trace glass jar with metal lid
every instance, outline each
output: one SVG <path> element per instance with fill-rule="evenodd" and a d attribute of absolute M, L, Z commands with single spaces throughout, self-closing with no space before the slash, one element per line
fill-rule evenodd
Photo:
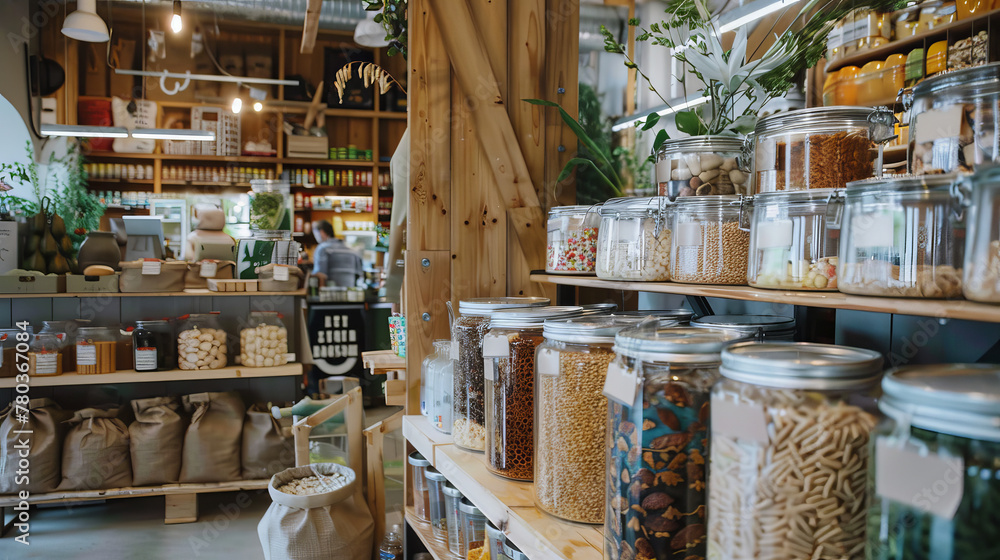
<path fill-rule="evenodd" d="M 785 560 L 792 558 L 864 559 L 865 543 L 869 436 L 876 423 L 874 395 L 881 377 L 882 356 L 874 351 L 850 347 L 808 343 L 749 343 L 734 344 L 722 352 L 721 380 L 712 389 L 711 462 L 711 484 L 709 488 L 708 557 L 735 560 Z"/>
<path fill-rule="evenodd" d="M 754 287 L 805 290 L 836 290 L 839 241 L 839 215 L 843 202 L 839 195 L 842 191 L 817 189 L 806 191 L 762 193 L 753 197 L 749 252 L 748 283 Z"/>
<path fill-rule="evenodd" d="M 461 522 L 461 537 L 464 550 L 461 556 L 465 557 L 472 551 L 476 549 L 481 548 L 486 544 L 486 534 L 485 527 L 487 519 L 480 509 L 473 504 L 468 498 L 463 498 L 459 506 Z"/>
<path fill-rule="evenodd" d="M 119 328 L 105 327 L 81 327 L 77 330 L 76 347 L 76 371 L 80 374 L 105 374 L 117 371 L 116 352 L 117 340 L 119 336 Z"/>
<path fill-rule="evenodd" d="M 686 309 L 668 309 L 664 310 L 646 310 L 624 311 L 617 311 L 608 315 L 624 323 L 630 323 L 637 325 L 649 317 L 653 317 L 663 322 L 673 322 L 679 325 L 686 325 L 694 316 L 694 312 Z"/>
<path fill-rule="evenodd" d="M 751 194 L 748 170 L 740 166 L 744 142 L 739 138 L 727 136 L 697 136 L 665 141 L 656 153 L 655 176 L 658 186 L 658 194 L 674 200 L 679 197 L 691 196 Z"/>
<path fill-rule="evenodd" d="M 794 318 L 772 315 L 710 315 L 691 320 L 690 325 L 697 328 L 723 329 L 742 332 L 759 340 L 769 342 L 790 342 L 794 341 L 796 330 L 796 323 Z"/>
<path fill-rule="evenodd" d="M 614 303 L 595 303 L 593 304 L 584 304 L 580 306 L 583 308 L 582 315 L 605 315 L 619 311 L 618 310 L 618 305 Z"/>
<path fill-rule="evenodd" d="M 288 332 L 280 313 L 272 311 L 252 311 L 245 327 L 240 328 L 240 348 L 241 352 L 240 361 L 244 366 L 253 367 L 271 367 L 287 364 L 289 347 Z"/>
<path fill-rule="evenodd" d="M 227 364 L 227 333 L 223 330 L 219 321 L 219 312 L 184 315 L 180 319 L 177 338 L 178 364 L 180 370 L 203 370 L 224 368 Z"/>
<path fill-rule="evenodd" d="M 690 283 L 740 285 L 746 284 L 749 232 L 740 228 L 741 198 L 736 196 L 680 197 L 674 206 L 670 275 L 672 281 Z"/>
<path fill-rule="evenodd" d="M 746 338 L 743 332 L 685 327 L 662 327 L 651 321 L 637 327 L 620 331 L 615 338 L 616 360 L 609 366 L 604 391 L 610 402 L 607 418 L 607 476 L 605 530 L 605 558 L 632 558 L 637 550 L 650 560 L 672 560 L 679 557 L 706 557 L 706 520 L 711 386 L 718 380 L 719 354 L 727 345 Z"/>
<path fill-rule="evenodd" d="M 870 137 L 868 118 L 874 110 L 864 107 L 834 106 L 784 112 L 763 117 L 758 121 L 752 136 L 754 193 L 794 190 L 842 188 L 849 182 L 869 178 L 875 175 L 876 147 Z"/>
<path fill-rule="evenodd" d="M 490 319 L 490 329 L 483 341 L 485 392 L 485 435 L 486 466 L 492 473 L 516 480 L 531 480 L 533 475 L 534 442 L 533 438 L 535 358 L 536 349 L 543 341 L 543 324 L 547 319 L 567 318 L 581 315 L 582 307 L 551 306 L 534 309 L 498 310 Z"/>
<path fill-rule="evenodd" d="M 546 321 L 543 328 L 544 342 L 538 347 L 535 359 L 534 476 L 534 500 L 539 508 L 557 517 L 583 523 L 599 524 L 603 522 L 605 505 L 604 458 L 607 400 L 602 393 L 608 366 L 614 358 L 613 346 L 615 333 L 628 326 L 612 318 L 597 316 Z"/>
<path fill-rule="evenodd" d="M 63 346 L 62 340 L 54 333 L 39 334 L 34 335 L 28 352 L 29 374 L 33 376 L 54 376 L 63 374 L 62 354 L 60 351 Z"/>
<path fill-rule="evenodd" d="M 60 342 L 60 352 L 62 355 L 63 373 L 67 373 L 74 372 L 76 367 L 76 343 L 77 329 L 81 326 L 85 326 L 90 321 L 78 320 L 54 320 L 50 321 L 43 321 L 43 326 L 38 334 L 55 334 Z"/>
<path fill-rule="evenodd" d="M 964 296 L 968 299 L 981 302 L 1000 303 L 1000 227 L 997 227 L 1000 222 L 1000 167 L 979 170 L 972 176 L 964 179 L 964 183 L 969 186 L 971 202 L 968 209 L 962 287 Z"/>
<path fill-rule="evenodd" d="M 909 139 L 910 170 L 915 175 L 955 172 L 971 172 L 983 164 L 1000 161 L 1000 128 L 996 123 L 996 114 L 1000 100 L 1000 64 L 993 64 L 945 73 L 925 80 L 912 89 L 912 104 L 910 108 Z"/>
<path fill-rule="evenodd" d="M 601 220 L 596 206 L 564 206 L 554 207 L 549 210 L 547 225 L 547 247 L 546 272 L 551 273 L 582 274 L 594 274 L 597 248 L 598 230 Z"/>
<path fill-rule="evenodd" d="M 451 553 L 461 557 L 465 556 L 462 539 L 461 514 L 459 507 L 464 498 L 463 494 L 458 490 L 449 482 L 445 482 L 443 489 L 445 500 L 445 517 L 447 528 L 447 536 L 448 548 Z"/>
<path fill-rule="evenodd" d="M 607 202 L 600 208 L 601 224 L 598 236 L 596 274 L 601 279 L 632 281 L 670 281 L 669 271 L 671 230 L 670 221 L 672 206 L 666 197 L 648 197 L 644 198 L 619 198 Z"/>
<path fill-rule="evenodd" d="M 482 349 L 483 339 L 489 329 L 490 316 L 503 309 L 509 309 L 547 306 L 550 302 L 548 298 L 528 297 L 500 297 L 496 298 L 476 298 L 460 301 L 459 308 L 460 316 L 454 321 L 452 355 L 456 361 L 454 365 L 452 436 L 455 445 L 470 451 L 481 451 L 485 450 L 484 363 Z"/>
<path fill-rule="evenodd" d="M 882 383 L 883 395 L 878 406 L 887 418 L 878 427 L 875 435 L 873 485 L 870 489 L 868 547 L 870 560 L 909 558 L 988 560 L 997 557 L 996 523 L 1000 515 L 1000 366 L 993 364 L 951 364 L 901 367 L 887 373 Z"/>
<path fill-rule="evenodd" d="M 964 193 L 955 187 L 956 177 L 952 175 L 929 176 L 865 181 L 850 184 L 847 190 L 841 230 L 840 258 L 843 262 L 839 271 L 838 288 L 844 293 L 898 297 L 929 298 L 954 298 L 962 295 L 961 269 L 965 244 Z"/>

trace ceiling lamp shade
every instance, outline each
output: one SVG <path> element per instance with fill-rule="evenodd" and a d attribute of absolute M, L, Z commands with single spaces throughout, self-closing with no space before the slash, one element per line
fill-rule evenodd
<path fill-rule="evenodd" d="M 79 0 L 77 10 L 67 16 L 63 24 L 62 33 L 68 37 L 81 41 L 98 43 L 109 41 L 110 37 L 107 26 L 101 17 L 96 12 L 96 0 Z"/>
<path fill-rule="evenodd" d="M 374 17 L 379 12 L 373 11 L 367 11 L 365 19 L 358 22 L 355 31 L 354 38 L 356 43 L 363 46 L 374 48 L 389 46 L 389 42 L 385 40 L 386 32 L 382 25 L 374 21 Z"/>

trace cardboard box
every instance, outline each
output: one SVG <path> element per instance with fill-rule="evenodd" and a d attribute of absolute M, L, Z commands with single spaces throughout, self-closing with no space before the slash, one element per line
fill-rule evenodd
<path fill-rule="evenodd" d="M 19 293 L 41 294 L 54 293 L 66 293 L 66 275 L 26 275 L 22 276 L 9 274 L 0 276 L 0 293 L 14 294 Z"/>
<path fill-rule="evenodd" d="M 112 275 L 100 276 L 92 276 L 76 275 L 70 274 L 66 276 L 66 289 L 67 293 L 119 293 L 119 272 Z"/>
<path fill-rule="evenodd" d="M 286 149 L 287 157 L 309 158 L 320 159 L 329 159 L 329 153 L 328 138 L 324 137 L 296 136 L 286 136 Z"/>
<path fill-rule="evenodd" d="M 12 221 L 10 222 L 0 222 L 0 274 L 5 274 L 18 267 L 20 253 L 19 248 L 18 223 Z"/>

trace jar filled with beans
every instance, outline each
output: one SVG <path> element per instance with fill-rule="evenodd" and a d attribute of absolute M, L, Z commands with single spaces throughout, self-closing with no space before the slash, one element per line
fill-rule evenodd
<path fill-rule="evenodd" d="M 601 279 L 635 281 L 669 281 L 671 240 L 670 220 L 672 205 L 667 197 L 636 198 L 631 197 L 610 200 L 600 208 L 601 224 L 597 240 L 597 252 L 596 275 Z"/>
<path fill-rule="evenodd" d="M 485 450 L 484 363 L 482 349 L 483 339 L 489 329 L 490 316 L 498 310 L 507 309 L 548 306 L 549 298 L 523 297 L 501 297 L 497 298 L 476 298 L 460 301 L 459 309 L 460 315 L 454 322 L 452 353 L 456 361 L 454 365 L 453 422 L 451 430 L 454 444 L 466 450 L 481 451 Z"/>
<path fill-rule="evenodd" d="M 870 435 L 876 423 L 874 395 L 881 377 L 882 356 L 874 351 L 849 347 L 807 343 L 750 343 L 735 344 L 722 352 L 722 380 L 712 389 L 711 482 L 709 489 L 708 557 L 735 560 L 785 560 L 792 558 L 864 560 Z"/>
<path fill-rule="evenodd" d="M 181 317 L 181 322 L 178 328 L 177 348 L 178 354 L 178 367 L 182 370 L 203 370 L 224 368 L 227 364 L 227 334 L 221 327 L 218 320 L 218 312 L 203 314 L 192 314 Z"/>
<path fill-rule="evenodd" d="M 538 348 L 535 359 L 535 414 L 534 499 L 538 508 L 554 516 L 581 523 L 600 524 L 604 521 L 605 495 L 605 453 L 607 402 L 603 389 L 608 366 L 614 358 L 614 335 L 626 326 L 610 317 L 581 317 L 583 318 L 547 320 L 543 328 L 544 341 Z"/>
<path fill-rule="evenodd" d="M 740 223 L 741 207 L 741 198 L 736 196 L 679 197 L 674 206 L 670 275 L 672 281 L 703 284 L 746 285 L 749 244 L 749 231 L 742 228 Z"/>
<path fill-rule="evenodd" d="M 542 330 L 545 319 L 566 318 L 580 315 L 583 308 L 551 306 L 542 308 L 497 311 L 490 320 L 491 329 L 484 338 L 483 345 L 486 413 L 485 420 L 486 435 L 485 442 L 488 469 L 495 474 L 516 480 L 531 480 L 533 475 L 534 368 L 536 348 L 543 342 Z"/>
<path fill-rule="evenodd" d="M 615 346 L 616 358 L 609 367 L 605 390 L 610 402 L 607 419 L 607 506 L 605 520 L 605 558 L 612 560 L 643 558 L 654 560 L 672 560 L 676 558 L 705 558 L 707 545 L 707 494 L 711 387 L 717 381 L 721 350 L 733 342 L 746 339 L 742 333 L 717 329 L 660 326 L 655 320 L 617 333 Z"/>

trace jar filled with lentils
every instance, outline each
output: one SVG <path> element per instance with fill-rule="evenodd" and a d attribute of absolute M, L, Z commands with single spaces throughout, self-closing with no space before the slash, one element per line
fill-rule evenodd
<path fill-rule="evenodd" d="M 746 284 L 749 246 L 749 231 L 740 228 L 741 198 L 737 196 L 702 196 L 698 197 L 680 197 L 674 204 L 673 229 L 670 276 L 672 281 L 688 283 L 707 284 L 740 285 Z"/>
<path fill-rule="evenodd" d="M 485 447 L 488 469 L 495 474 L 516 480 L 530 481 L 533 476 L 534 369 L 536 348 L 543 342 L 542 330 L 545 319 L 566 318 L 581 315 L 582 307 L 551 306 L 537 309 L 520 309 L 497 311 L 490 320 L 491 329 L 485 337 L 483 345 L 485 389 L 486 427 Z"/>
<path fill-rule="evenodd" d="M 538 348 L 535 360 L 535 419 L 534 496 L 537 507 L 550 514 L 571 521 L 594 524 L 603 524 L 605 506 L 604 459 L 607 402 L 603 389 L 608 366 L 614 358 L 614 335 L 626 325 L 608 317 L 582 317 L 584 318 L 547 320 L 543 328 L 544 341 Z"/>
<path fill-rule="evenodd" d="M 483 339 L 489 329 L 490 317 L 496 312 L 503 309 L 542 307 L 549 305 L 549 298 L 525 297 L 501 297 L 497 298 L 476 298 L 460 301 L 459 308 L 460 315 L 454 322 L 452 352 L 455 359 L 454 370 L 453 414 L 452 435 L 454 444 L 464 449 L 472 451 L 483 451 L 485 447 L 484 361 L 482 351 Z"/>

